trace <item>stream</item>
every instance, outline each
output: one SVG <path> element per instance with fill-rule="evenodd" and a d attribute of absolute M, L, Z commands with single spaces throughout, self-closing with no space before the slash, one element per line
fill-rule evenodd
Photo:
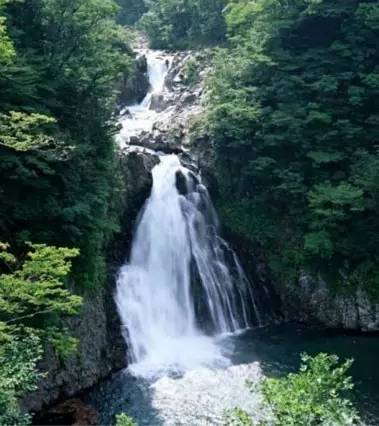
<path fill-rule="evenodd" d="M 306 329 L 291 325 L 263 326 L 255 302 L 254 286 L 248 282 L 237 256 L 222 237 L 216 212 L 200 174 L 182 164 L 178 156 L 160 153 L 160 162 L 153 170 L 153 189 L 138 218 L 130 256 L 118 275 L 115 297 L 121 320 L 123 333 L 129 349 L 128 354 L 129 367 L 93 389 L 85 399 L 98 410 L 101 425 L 113 425 L 116 414 L 124 412 L 133 417 L 139 426 L 180 425 L 223 425 L 225 410 L 240 407 L 253 415 L 256 420 L 264 417 L 259 393 L 250 393 L 245 380 L 257 382 L 264 376 L 274 376 L 293 371 L 298 367 L 301 352 L 315 354 L 321 351 L 335 353 L 344 358 L 352 357 L 356 360 L 351 372 L 357 385 L 356 402 L 369 425 L 379 424 L 379 370 L 374 368 L 379 352 L 379 341 L 377 337 L 364 336 L 334 335 L 318 329 Z M 132 137 L 151 131 L 159 120 L 171 121 L 170 110 L 155 111 L 151 106 L 153 97 L 169 91 L 164 82 L 172 64 L 172 55 L 144 49 L 138 53 L 146 55 L 151 90 L 140 104 L 128 106 L 121 112 L 119 144 L 127 149 L 144 149 L 131 144 Z"/>

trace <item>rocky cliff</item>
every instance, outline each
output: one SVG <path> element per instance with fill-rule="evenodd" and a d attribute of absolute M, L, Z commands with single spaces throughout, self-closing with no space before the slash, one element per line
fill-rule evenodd
<path fill-rule="evenodd" d="M 104 288 L 84 296 L 84 302 L 80 315 L 69 319 L 66 325 L 71 334 L 78 338 L 79 344 L 77 352 L 64 360 L 59 358 L 50 346 L 46 348 L 45 354 L 40 366 L 41 372 L 47 372 L 39 384 L 38 390 L 24 399 L 23 406 L 29 411 L 36 411 L 60 399 L 67 398 L 91 386 L 114 371 L 125 367 L 125 345 L 121 335 L 116 312 L 112 296 L 112 284 Z"/>
<path fill-rule="evenodd" d="M 280 286 L 283 310 L 287 319 L 292 320 L 296 320 L 305 323 L 318 323 L 329 328 L 353 331 L 371 332 L 375 332 L 379 331 L 379 300 L 376 300 L 361 288 L 335 291 L 332 286 L 320 278 L 314 278 L 305 273 L 302 273 L 297 283 L 288 283 Z"/>
<path fill-rule="evenodd" d="M 37 391 L 27 396 L 23 402 L 23 407 L 29 411 L 37 411 L 60 400 L 71 397 L 92 386 L 113 372 L 126 367 L 126 346 L 121 334 L 119 318 L 113 296 L 117 271 L 124 261 L 130 244 L 133 225 L 139 211 L 151 188 L 151 170 L 158 160 L 155 156 L 132 152 L 120 156 L 120 165 L 123 191 L 120 207 L 122 212 L 120 232 L 116 234 L 109 248 L 108 265 L 108 278 L 105 287 L 85 293 L 83 306 L 80 315 L 67 320 L 67 328 L 72 335 L 78 338 L 79 344 L 77 352 L 65 360 L 59 358 L 51 347 L 47 347 L 44 357 L 40 365 L 41 371 L 47 372 L 46 376 L 41 380 Z"/>

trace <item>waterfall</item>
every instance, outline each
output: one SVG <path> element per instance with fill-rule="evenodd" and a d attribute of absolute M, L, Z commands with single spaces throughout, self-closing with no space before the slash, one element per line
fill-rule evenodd
<path fill-rule="evenodd" d="M 155 51 L 143 49 L 138 53 L 145 56 L 147 61 L 148 74 L 150 86 L 150 90 L 140 104 L 131 105 L 122 110 L 120 122 L 121 126 L 121 130 L 118 136 L 118 141 L 120 146 L 124 146 L 125 142 L 129 142 L 131 137 L 140 135 L 142 132 L 151 131 L 154 123 L 157 119 L 159 114 L 151 108 L 151 102 L 153 95 L 159 94 L 163 91 L 165 84 L 165 78 L 171 65 L 172 57 L 159 51 Z"/>
<path fill-rule="evenodd" d="M 133 363 L 146 365 L 150 368 L 169 368 L 186 369 L 200 364 L 207 365 L 225 361 L 211 338 L 201 330 L 210 326 L 213 335 L 236 331 L 249 326 L 249 313 L 248 304 L 252 305 L 246 279 L 235 255 L 218 233 L 218 219 L 206 189 L 198 177 L 181 165 L 177 156 L 169 155 L 160 157 L 160 163 L 153 170 L 153 185 L 151 195 L 141 212 L 132 246 L 130 262 L 123 266 L 118 277 L 116 300 Z M 197 318 L 195 305 L 201 297 L 202 310 L 206 312 L 207 324 L 200 324 Z M 193 291 L 195 276 L 199 287 L 198 291 Z"/>
<path fill-rule="evenodd" d="M 217 343 L 217 337 L 259 323 L 251 287 L 234 252 L 220 236 L 218 218 L 208 193 L 200 178 L 183 166 L 176 155 L 160 156 L 160 163 L 152 170 L 153 180 L 152 192 L 138 219 L 129 261 L 121 268 L 117 282 L 116 300 L 123 327 L 124 336 L 128 343 L 130 359 L 134 370 L 144 374 L 164 369 L 181 371 L 204 365 L 224 365 L 229 362 L 223 351 Z M 155 122 L 167 118 L 166 111 L 158 112 L 151 108 L 152 96 L 166 94 L 165 79 L 171 65 L 172 57 L 162 52 L 145 49 L 139 53 L 146 55 L 150 85 L 150 91 L 140 104 L 127 107 L 120 120 L 122 127 L 119 137 L 121 145 L 132 143 L 131 136 L 138 137 L 151 131 Z"/>

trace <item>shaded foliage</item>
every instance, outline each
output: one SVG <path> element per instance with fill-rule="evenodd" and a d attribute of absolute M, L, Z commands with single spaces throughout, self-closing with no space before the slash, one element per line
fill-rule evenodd
<path fill-rule="evenodd" d="M 131 62 L 126 36 L 123 29 L 115 23 L 118 7 L 110 0 L 44 0 L 14 1 L 2 2 L 1 13 L 0 50 L 8 52 L 7 60 L 0 63 L 0 222 L 0 237 L 16 246 L 27 240 L 57 245 L 80 248 L 81 255 L 74 263 L 75 280 L 83 286 L 94 286 L 102 281 L 104 274 L 104 247 L 117 222 L 112 206 L 117 190 L 116 162 L 113 135 L 115 131 L 113 115 L 120 75 L 128 70 Z"/>
<path fill-rule="evenodd" d="M 259 239 L 270 258 L 272 266 L 279 277 L 295 277 L 300 269 L 323 272 L 335 281 L 376 288 L 379 276 L 377 247 L 379 231 L 378 210 L 379 179 L 377 174 L 379 125 L 378 106 L 378 79 L 379 7 L 377 2 L 352 0 L 292 0 L 284 2 L 277 0 L 237 0 L 229 2 L 226 12 L 230 48 L 220 50 L 213 74 L 208 81 L 209 99 L 208 125 L 216 147 L 222 196 L 219 201 L 226 223 L 240 233 Z"/>
<path fill-rule="evenodd" d="M 140 18 L 148 9 L 148 4 L 151 3 L 147 0 L 116 0 L 116 2 L 120 7 L 118 16 L 119 22 L 125 25 L 132 25 L 136 23 Z"/>
<path fill-rule="evenodd" d="M 211 44 L 223 41 L 225 36 L 225 22 L 222 13 L 225 4 L 225 0 L 155 0 L 151 5 L 147 13 L 144 14 L 140 22 L 139 26 L 148 36 L 151 42 L 152 48 L 184 48 L 193 47 L 197 45 Z"/>

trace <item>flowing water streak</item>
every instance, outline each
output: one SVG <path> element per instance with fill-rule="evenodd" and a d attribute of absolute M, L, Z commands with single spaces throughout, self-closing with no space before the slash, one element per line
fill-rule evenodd
<path fill-rule="evenodd" d="M 128 106 L 121 111 L 121 118 L 119 121 L 121 125 L 121 129 L 118 138 L 118 143 L 122 146 L 133 136 L 137 136 L 143 132 L 152 130 L 153 124 L 157 119 L 159 114 L 151 108 L 151 100 L 154 95 L 159 95 L 164 89 L 166 76 L 170 68 L 172 60 L 171 56 L 159 51 L 155 51 L 148 49 L 139 50 L 139 55 L 145 55 L 147 62 L 147 68 L 150 86 L 150 90 L 140 104 L 137 104 Z"/>
<path fill-rule="evenodd" d="M 153 188 L 140 219 L 134 239 L 130 262 L 121 269 L 118 281 L 116 300 L 133 361 L 144 374 L 161 369 L 187 370 L 199 366 L 227 365 L 227 361 L 214 339 L 204 334 L 197 320 L 193 295 L 193 282 L 196 274 L 200 292 L 202 310 L 211 324 L 214 336 L 248 327 L 247 302 L 246 289 L 238 287 L 247 284 L 239 274 L 239 265 L 231 265 L 238 274 L 234 277 L 226 262 L 226 248 L 230 250 L 218 234 L 218 220 L 206 189 L 192 173 L 181 165 L 177 155 L 161 156 L 161 162 L 153 170 Z M 185 183 L 178 192 L 178 177 Z"/>
<path fill-rule="evenodd" d="M 118 280 L 116 299 L 134 371 L 146 375 L 162 370 L 190 370 L 199 366 L 224 366 L 228 364 L 224 348 L 217 344 L 217 338 L 208 335 L 218 336 L 248 327 L 253 322 L 251 311 L 247 306 L 254 306 L 254 301 L 246 278 L 235 254 L 220 236 L 218 219 L 208 193 L 200 178 L 181 165 L 176 155 L 160 157 L 161 161 L 153 170 L 153 185 L 152 192 L 140 217 L 132 247 L 130 262 L 121 269 Z M 164 117 L 165 111 L 158 113 L 151 108 L 152 97 L 165 94 L 165 78 L 170 68 L 172 58 L 162 52 L 147 50 L 142 53 L 146 56 L 151 89 L 140 104 L 127 107 L 128 113 L 121 120 L 123 128 L 120 134 L 120 142 L 128 142 L 133 135 L 137 136 L 152 129 L 155 121 Z"/>

